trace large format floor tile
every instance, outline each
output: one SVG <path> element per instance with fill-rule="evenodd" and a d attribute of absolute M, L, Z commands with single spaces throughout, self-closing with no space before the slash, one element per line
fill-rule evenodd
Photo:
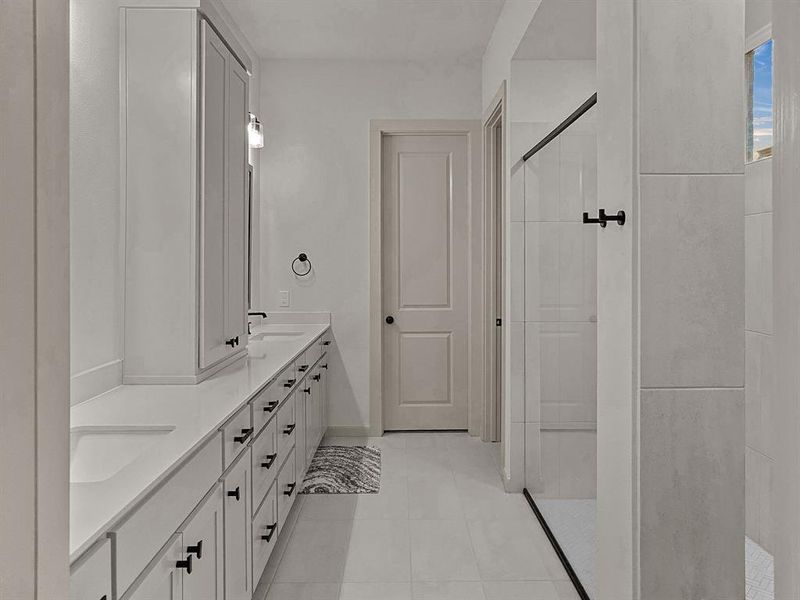
<path fill-rule="evenodd" d="M 381 492 L 370 495 L 301 495 L 287 522 L 286 531 L 271 558 L 266 573 L 274 576 L 271 586 L 261 583 L 268 591 L 254 600 L 516 600 L 574 600 L 571 584 L 522 495 L 505 493 L 500 475 L 499 444 L 486 444 L 463 433 L 396 433 L 377 438 L 328 438 L 323 443 L 343 445 L 373 445 L 382 449 Z"/>

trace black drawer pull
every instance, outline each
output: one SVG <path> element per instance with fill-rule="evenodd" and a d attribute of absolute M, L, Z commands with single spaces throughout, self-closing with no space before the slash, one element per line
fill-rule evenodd
<path fill-rule="evenodd" d="M 239 345 L 239 335 L 235 337 L 230 339 L 225 342 L 225 344 L 231 346 L 232 348 Z"/>
<path fill-rule="evenodd" d="M 300 373 L 304 372 L 308 369 L 309 365 L 302 365 L 297 368 L 297 369 Z"/>
<path fill-rule="evenodd" d="M 290 388 L 295 384 L 296 380 L 297 379 L 289 379 L 284 383 L 284 387 L 286 388 Z"/>
<path fill-rule="evenodd" d="M 278 402 L 276 401 L 270 401 L 263 409 L 264 411 L 269 413 L 273 412 L 276 407 L 278 406 Z"/>
<path fill-rule="evenodd" d="M 176 562 L 176 568 L 182 568 L 186 569 L 187 574 L 192 574 L 192 555 L 188 555 L 186 560 L 180 560 Z"/>
<path fill-rule="evenodd" d="M 309 388 L 305 388 L 301 391 L 306 394 L 311 394 L 311 389 L 309 386 Z"/>
<path fill-rule="evenodd" d="M 244 443 L 251 436 L 253 432 L 253 428 L 241 429 L 241 436 L 234 436 L 233 440 L 236 443 Z"/>
<path fill-rule="evenodd" d="M 312 376 L 312 379 L 315 381 L 320 381 L 321 379 L 321 375 L 319 374 Z"/>
<path fill-rule="evenodd" d="M 240 502 L 240 489 L 238 485 L 234 490 L 226 492 L 228 497 L 234 497 L 238 503 L 239 500 Z"/>
<path fill-rule="evenodd" d="M 327 370 L 328 368 L 328 364 L 322 364 L 324 365 L 320 365 L 320 367 Z"/>
<path fill-rule="evenodd" d="M 272 525 L 268 525 L 266 526 L 267 532 L 267 534 L 261 536 L 261 539 L 267 542 L 270 542 L 273 535 L 277 528 L 277 523 L 273 523 Z"/>
<path fill-rule="evenodd" d="M 289 484 L 287 484 L 287 490 L 282 493 L 287 496 L 291 496 L 296 486 L 296 482 Z"/>
<path fill-rule="evenodd" d="M 273 454 L 269 454 L 265 456 L 266 461 L 261 463 L 261 466 L 266 469 L 269 469 L 275 461 L 277 456 L 277 452 Z"/>
<path fill-rule="evenodd" d="M 287 425 L 283 432 L 286 435 L 291 435 L 291 434 L 294 430 L 296 426 L 294 423 L 292 424 Z"/>
<path fill-rule="evenodd" d="M 327 340 L 329 341 L 323 341 L 322 344 L 324 346 L 329 346 L 331 343 L 331 341 Z"/>
<path fill-rule="evenodd" d="M 202 558 L 202 552 L 203 542 L 201 539 L 197 544 L 188 546 L 186 550 L 187 554 L 195 554 L 198 560 Z"/>

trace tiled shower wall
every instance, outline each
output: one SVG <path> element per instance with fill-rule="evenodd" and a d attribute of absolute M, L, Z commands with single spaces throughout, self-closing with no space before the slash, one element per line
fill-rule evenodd
<path fill-rule="evenodd" d="M 745 345 L 746 371 L 745 375 L 746 429 L 745 469 L 746 473 L 746 535 L 769 551 L 773 552 L 773 525 L 770 500 L 773 488 L 774 449 L 771 422 L 773 389 L 772 247 L 772 159 L 766 159 L 746 165 L 745 171 L 745 253 L 746 259 L 745 282 Z"/>
<path fill-rule="evenodd" d="M 512 166 L 511 209 L 511 321 L 510 328 L 512 360 L 512 426 L 525 426 L 525 484 L 530 491 L 540 497 L 565 498 L 593 498 L 596 494 L 596 227 L 588 227 L 581 222 L 582 211 L 596 213 L 596 137 L 588 114 L 585 122 L 577 123 L 524 164 L 520 161 Z M 518 157 L 550 131 L 554 123 L 512 123 L 512 157 Z"/>

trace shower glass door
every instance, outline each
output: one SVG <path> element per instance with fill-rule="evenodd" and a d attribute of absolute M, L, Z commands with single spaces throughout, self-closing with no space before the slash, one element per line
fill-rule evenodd
<path fill-rule="evenodd" d="M 594 595 L 596 475 L 597 384 L 596 278 L 598 225 L 582 223 L 583 212 L 597 217 L 597 145 L 593 118 L 594 108 L 590 110 L 524 163 L 525 272 L 525 399 L 526 487 L 589 597 Z M 545 128 L 550 132 L 556 123 Z"/>

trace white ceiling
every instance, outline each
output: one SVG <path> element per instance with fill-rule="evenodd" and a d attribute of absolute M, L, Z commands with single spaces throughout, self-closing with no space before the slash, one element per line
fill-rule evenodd
<path fill-rule="evenodd" d="M 379 60 L 477 60 L 482 56 L 502 6 L 504 0 L 223 0 L 224 4 L 261 58 Z"/>
<path fill-rule="evenodd" d="M 534 17 L 514 56 L 515 59 L 534 60 L 590 60 L 596 58 L 596 0 L 543 0 L 535 13 Z"/>

